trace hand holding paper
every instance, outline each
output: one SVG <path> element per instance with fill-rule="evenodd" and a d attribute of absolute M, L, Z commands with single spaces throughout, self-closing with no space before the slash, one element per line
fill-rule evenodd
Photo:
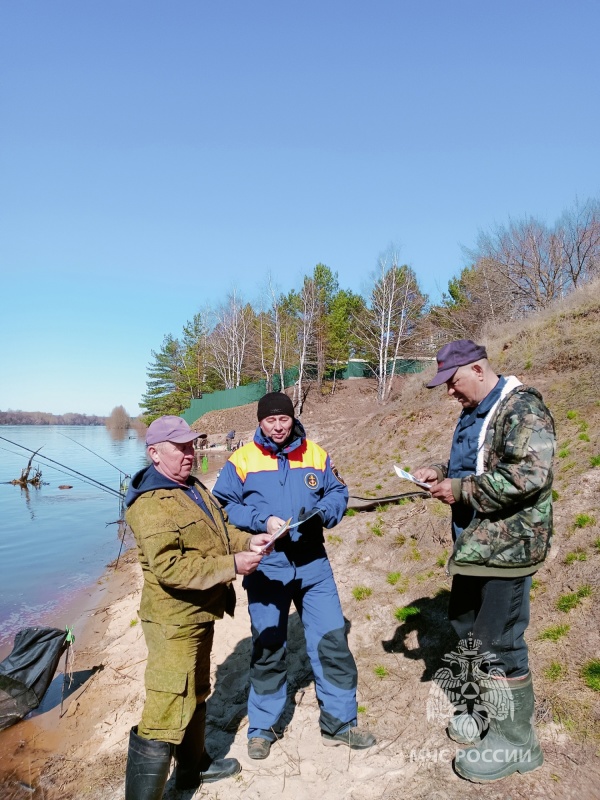
<path fill-rule="evenodd" d="M 426 489 L 430 489 L 433 484 L 426 483 L 417 479 L 413 475 L 394 464 L 394 469 L 397 475 L 402 479 L 408 480 Z"/>

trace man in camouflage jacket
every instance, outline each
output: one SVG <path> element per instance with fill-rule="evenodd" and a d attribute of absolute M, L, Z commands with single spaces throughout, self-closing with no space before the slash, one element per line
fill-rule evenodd
<path fill-rule="evenodd" d="M 515 377 L 498 376 L 490 367 L 485 349 L 469 340 L 458 340 L 443 347 L 437 355 L 438 371 L 428 388 L 446 383 L 448 393 L 464 407 L 454 433 L 449 462 L 417 470 L 414 476 L 430 484 L 432 496 L 451 506 L 454 549 L 447 568 L 453 577 L 449 608 L 450 621 L 465 647 L 489 654 L 483 674 L 470 677 L 477 690 L 477 700 L 460 706 L 461 712 L 451 719 L 447 732 L 455 741 L 473 746 L 457 753 L 455 768 L 460 775 L 476 782 L 496 780 L 517 771 L 523 772 L 537 768 L 544 760 L 532 724 L 534 698 L 524 634 L 529 621 L 529 595 L 532 574 L 541 566 L 549 550 L 552 533 L 552 488 L 555 435 L 553 418 L 537 390 L 522 385 Z M 485 700 L 485 692 L 499 691 L 499 677 L 507 695 L 508 711 L 504 717 Z"/>

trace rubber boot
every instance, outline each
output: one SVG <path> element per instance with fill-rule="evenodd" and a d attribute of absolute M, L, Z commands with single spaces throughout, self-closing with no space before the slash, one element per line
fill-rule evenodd
<path fill-rule="evenodd" d="M 211 760 L 205 750 L 205 728 L 206 706 L 203 702 L 197 708 L 186 729 L 182 742 L 175 747 L 175 756 L 177 764 L 175 775 L 176 790 L 194 789 L 205 783 L 211 783 L 237 774 L 242 769 L 240 764 L 235 758 Z"/>
<path fill-rule="evenodd" d="M 172 750 L 172 745 L 166 742 L 141 738 L 137 734 L 137 727 L 133 727 L 130 732 L 125 784 L 125 800 L 161 800 L 169 772 Z"/>
<path fill-rule="evenodd" d="M 450 718 L 447 728 L 447 733 L 450 739 L 457 743 L 464 744 L 474 744 L 480 741 L 481 737 L 479 726 L 476 719 L 472 715 L 467 712 L 463 712 Z"/>
<path fill-rule="evenodd" d="M 534 697 L 531 673 L 521 679 L 506 679 L 511 692 L 514 709 L 513 717 L 504 719 L 491 718 L 487 734 L 477 745 L 458 751 L 455 758 L 454 765 L 457 773 L 462 777 L 473 782 L 482 783 L 496 781 L 516 772 L 523 773 L 535 770 L 543 764 L 543 754 L 533 726 L 534 708 Z"/>

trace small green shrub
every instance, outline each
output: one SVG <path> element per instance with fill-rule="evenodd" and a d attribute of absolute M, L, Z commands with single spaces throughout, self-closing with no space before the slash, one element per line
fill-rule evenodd
<path fill-rule="evenodd" d="M 576 419 L 577 417 L 577 412 L 573 410 L 569 410 L 566 415 L 567 419 L 572 420 Z"/>
<path fill-rule="evenodd" d="M 552 489 L 552 499 L 554 502 L 558 501 L 560 496 L 558 491 L 554 489 Z"/>
<path fill-rule="evenodd" d="M 531 359 L 527 359 L 524 364 L 524 369 L 527 370 L 531 369 L 532 365 L 532 361 Z"/>
<path fill-rule="evenodd" d="M 357 710 L 358 713 L 366 713 L 367 709 L 367 707 L 363 705 L 358 705 Z"/>
<path fill-rule="evenodd" d="M 580 674 L 587 686 L 595 691 L 600 691 L 600 660 L 596 659 L 592 659 L 584 664 Z"/>
<path fill-rule="evenodd" d="M 594 456 L 590 457 L 590 464 L 592 467 L 596 467 L 600 466 L 600 455 L 596 455 L 598 456 Z"/>
<path fill-rule="evenodd" d="M 570 593 L 560 596 L 556 603 L 557 609 L 565 613 L 569 612 L 578 606 L 583 598 L 589 596 L 591 593 L 591 587 L 588 585 L 584 585 L 574 593 Z"/>
<path fill-rule="evenodd" d="M 588 434 L 584 432 L 583 432 L 578 435 L 579 440 L 586 442 L 590 442 L 590 438 Z"/>
<path fill-rule="evenodd" d="M 576 550 L 569 553 L 565 557 L 565 564 L 571 564 L 577 561 L 587 561 L 587 556 L 585 552 L 582 548 L 577 548 Z"/>
<path fill-rule="evenodd" d="M 399 572 L 392 572 L 387 575 L 386 579 L 387 583 L 391 585 L 391 586 L 395 586 L 398 582 L 401 577 L 401 573 Z"/>
<path fill-rule="evenodd" d="M 382 525 L 383 521 L 381 518 L 377 518 L 375 522 L 371 524 L 371 530 L 374 535 L 380 537 L 384 535 L 384 530 L 383 532 Z"/>
<path fill-rule="evenodd" d="M 596 520 L 595 520 L 594 516 L 586 514 L 580 514 L 575 517 L 574 526 L 576 528 L 584 528 L 595 524 Z"/>
<path fill-rule="evenodd" d="M 441 568 L 445 567 L 448 559 L 448 554 L 449 556 L 448 550 L 444 550 L 444 551 L 436 560 L 436 565 Z"/>
<path fill-rule="evenodd" d="M 406 537 L 402 534 L 397 534 L 394 540 L 394 544 L 400 547 L 404 545 L 406 541 Z"/>
<path fill-rule="evenodd" d="M 385 666 L 381 665 L 376 665 L 373 671 L 375 675 L 381 679 L 382 679 L 388 676 L 388 671 Z"/>
<path fill-rule="evenodd" d="M 600 551 L 600 538 L 597 538 L 594 542 L 594 546 L 596 550 Z"/>
<path fill-rule="evenodd" d="M 361 601 L 372 595 L 372 589 L 368 587 L 364 586 L 357 586 L 352 589 L 352 593 L 354 597 L 357 601 Z"/>
<path fill-rule="evenodd" d="M 332 544 L 341 544 L 343 540 L 341 539 L 343 538 L 338 535 L 330 534 L 328 534 L 327 539 L 328 542 Z"/>
<path fill-rule="evenodd" d="M 420 561 L 421 559 L 421 554 L 417 547 L 416 543 L 412 542 L 410 552 L 408 557 L 412 560 L 415 561 Z"/>
<path fill-rule="evenodd" d="M 570 453 L 568 447 L 562 447 L 558 452 L 558 457 L 562 459 L 568 457 Z"/>
<path fill-rule="evenodd" d="M 402 622 L 406 621 L 409 617 L 418 615 L 421 613 L 419 608 L 415 606 L 407 606 L 403 607 L 400 607 L 395 610 L 394 615 L 397 620 Z"/>
<path fill-rule="evenodd" d="M 565 676 L 567 671 L 565 666 L 554 660 L 544 671 L 544 675 L 548 680 L 555 681 Z"/>
<path fill-rule="evenodd" d="M 352 517 L 356 515 L 357 513 L 358 512 L 354 509 L 347 509 L 345 513 L 345 516 Z"/>
<path fill-rule="evenodd" d="M 538 639 L 543 640 L 548 640 L 556 642 L 562 637 L 566 635 L 570 629 L 570 625 L 566 624 L 561 625 L 552 626 L 546 629 L 539 634 Z"/>
<path fill-rule="evenodd" d="M 378 483 L 379 484 L 376 484 L 375 488 L 376 490 L 380 490 L 382 489 L 382 485 Z"/>
<path fill-rule="evenodd" d="M 136 617 L 135 619 L 131 619 L 130 623 L 130 627 L 133 627 L 137 625 L 139 620 Z"/>

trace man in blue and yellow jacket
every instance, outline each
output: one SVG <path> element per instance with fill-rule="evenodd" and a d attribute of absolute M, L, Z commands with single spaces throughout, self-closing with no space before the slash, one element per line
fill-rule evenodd
<path fill-rule="evenodd" d="M 274 534 L 289 517 L 294 525 L 287 535 L 277 540 L 273 552 L 262 560 L 255 573 L 245 577 L 243 584 L 247 592 L 253 639 L 251 666 L 251 685 L 248 703 L 249 729 L 248 755 L 258 760 L 268 756 L 272 742 L 278 737 L 280 720 L 287 699 L 286 641 L 289 610 L 292 600 L 304 625 L 307 651 L 312 666 L 320 709 L 320 724 L 323 743 L 329 745 L 345 744 L 353 749 L 366 749 L 376 742 L 372 735 L 357 728 L 356 665 L 348 646 L 344 619 L 334 579 L 324 546 L 323 527 L 331 528 L 341 521 L 347 506 L 348 490 L 333 469 L 328 454 L 319 446 L 306 438 L 304 428 L 294 416 L 293 404 L 285 393 L 272 392 L 260 399 L 258 406 L 258 427 L 253 441 L 234 452 L 219 476 L 213 492 L 226 509 L 230 522 L 245 532 Z"/>

